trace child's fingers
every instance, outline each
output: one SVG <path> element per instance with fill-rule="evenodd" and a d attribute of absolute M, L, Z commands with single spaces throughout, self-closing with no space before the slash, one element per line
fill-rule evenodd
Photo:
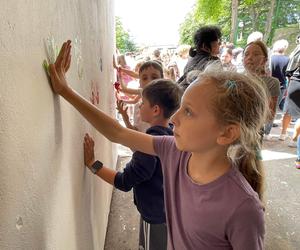
<path fill-rule="evenodd" d="M 69 39 L 66 43 L 66 44 L 63 51 L 62 52 L 62 57 L 60 69 L 63 71 L 61 72 L 64 72 L 66 67 L 65 67 L 67 63 L 67 59 L 68 61 L 67 57 L 69 53 L 70 55 L 71 46 L 71 42 Z"/>
<path fill-rule="evenodd" d="M 57 77 L 57 71 L 56 73 L 55 65 L 53 64 L 49 64 L 49 72 L 51 80 L 53 80 L 51 79 Z"/>
<path fill-rule="evenodd" d="M 60 67 L 63 59 L 63 56 L 65 52 L 65 50 L 67 46 L 67 42 L 64 42 L 57 57 L 55 63 L 55 65 L 58 69 Z"/>
<path fill-rule="evenodd" d="M 71 63 L 71 45 L 69 45 L 66 56 L 65 67 L 65 72 L 68 71 L 69 68 Z"/>
<path fill-rule="evenodd" d="M 84 138 L 84 141 L 87 147 L 88 146 L 91 144 L 91 139 L 89 135 L 87 133 Z"/>
<path fill-rule="evenodd" d="M 122 100 L 118 100 L 117 105 L 117 106 L 119 110 L 123 110 L 123 106 L 124 104 Z"/>
<path fill-rule="evenodd" d="M 49 72 L 52 86 L 55 92 L 56 92 L 55 83 L 57 83 L 59 81 L 59 77 L 58 75 L 54 64 L 50 64 L 49 67 Z"/>
<path fill-rule="evenodd" d="M 86 138 L 88 145 L 92 146 L 93 148 L 94 146 L 94 142 L 93 138 L 88 135 L 90 134 L 86 134 Z"/>

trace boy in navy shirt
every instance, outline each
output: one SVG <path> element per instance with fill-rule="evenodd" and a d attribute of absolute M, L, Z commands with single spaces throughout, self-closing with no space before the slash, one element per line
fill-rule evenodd
<path fill-rule="evenodd" d="M 123 172 L 118 172 L 106 167 L 99 161 L 95 161 L 94 154 L 94 141 L 87 133 L 84 139 L 84 151 L 85 165 L 101 178 L 121 190 L 127 192 L 133 188 L 134 198 L 134 202 L 141 216 L 139 244 L 139 249 L 153 249 L 158 250 L 163 249 L 167 249 L 167 233 L 165 212 L 164 203 L 163 178 L 160 160 L 157 156 L 149 155 L 138 151 L 134 152 L 131 161 L 127 163 Z M 169 119 L 174 112 L 179 108 L 181 96 L 181 91 L 178 85 L 169 80 L 161 79 L 153 81 L 144 88 L 142 94 L 142 103 L 140 107 L 140 113 L 142 121 L 149 123 L 151 127 L 145 133 L 155 135 L 173 135 L 173 131 L 169 126 Z"/>

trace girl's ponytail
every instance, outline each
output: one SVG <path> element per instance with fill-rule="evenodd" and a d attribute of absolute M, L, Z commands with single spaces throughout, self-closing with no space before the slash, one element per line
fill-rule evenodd
<path fill-rule="evenodd" d="M 191 57 L 195 57 L 197 55 L 197 51 L 196 48 L 192 47 L 191 47 L 189 51 L 189 56 Z"/>
<path fill-rule="evenodd" d="M 264 174 L 262 160 L 260 153 L 260 147 L 258 143 L 257 144 L 257 145 L 251 147 L 251 149 L 246 149 L 242 146 L 240 146 L 238 151 L 236 155 L 236 159 L 238 159 L 236 163 L 240 171 L 249 183 L 253 189 L 258 195 L 261 201 L 263 200 L 264 182 Z"/>
<path fill-rule="evenodd" d="M 266 91 L 260 81 L 250 75 L 244 75 L 208 67 L 204 72 L 199 75 L 199 78 L 207 78 L 207 84 L 213 83 L 215 86 L 215 91 L 212 95 L 211 108 L 218 120 L 219 124 L 229 125 L 234 124 L 238 125 L 240 132 L 239 138 L 230 145 L 228 145 L 228 156 L 232 162 L 239 170 L 257 194 L 262 201 L 263 196 L 264 182 L 263 168 L 260 154 L 261 142 L 261 138 L 260 131 L 267 118 L 269 113 L 268 104 L 268 96 Z"/>

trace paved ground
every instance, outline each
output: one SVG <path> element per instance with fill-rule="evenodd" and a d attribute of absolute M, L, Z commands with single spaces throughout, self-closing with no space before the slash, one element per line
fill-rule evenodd
<path fill-rule="evenodd" d="M 279 119 L 274 122 L 279 124 L 279 127 L 273 128 L 271 132 L 275 139 L 274 141 L 264 141 L 264 147 L 263 154 L 266 176 L 267 187 L 265 196 L 266 198 L 266 237 L 265 244 L 267 250 L 299 250 L 300 248 L 300 188 L 300 170 L 294 168 L 294 164 L 296 149 L 287 147 L 288 141 L 283 142 L 276 140 L 280 133 L 280 121 Z M 114 190 L 110 216 L 105 246 L 105 250 L 133 250 L 138 249 L 138 229 L 139 216 L 133 204 L 132 192 L 124 193 L 118 190 Z M 124 148 L 120 147 L 119 167 L 122 168 L 130 158 L 130 151 Z M 290 135 L 293 128 L 289 128 Z"/>

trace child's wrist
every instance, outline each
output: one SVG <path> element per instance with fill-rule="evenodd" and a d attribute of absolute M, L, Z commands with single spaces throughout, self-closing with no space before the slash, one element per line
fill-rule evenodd
<path fill-rule="evenodd" d="M 59 94 L 64 97 L 69 93 L 73 91 L 74 90 L 70 87 L 66 85 L 67 86 L 62 87 L 62 88 Z"/>

